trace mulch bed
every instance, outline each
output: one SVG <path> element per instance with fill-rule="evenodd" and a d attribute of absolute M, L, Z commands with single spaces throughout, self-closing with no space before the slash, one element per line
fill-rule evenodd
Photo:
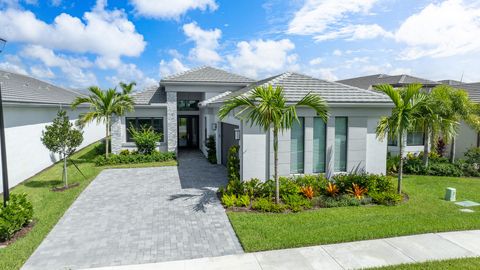
<path fill-rule="evenodd" d="M 80 185 L 78 184 L 80 183 L 73 183 L 75 184 L 68 185 L 68 187 L 63 186 L 61 187 L 54 187 L 50 190 L 52 191 L 57 192 L 62 192 L 72 188 L 74 188 Z"/>
<path fill-rule="evenodd" d="M 34 226 L 36 223 L 37 222 L 33 221 L 31 222 L 20 230 L 15 233 L 10 239 L 2 242 L 0 242 L 0 248 L 3 248 L 8 246 L 9 245 L 22 238 L 31 231 Z"/>

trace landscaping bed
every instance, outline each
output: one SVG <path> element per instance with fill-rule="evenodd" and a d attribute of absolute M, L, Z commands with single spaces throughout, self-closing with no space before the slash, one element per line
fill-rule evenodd
<path fill-rule="evenodd" d="M 444 201 L 445 187 L 453 187 L 457 189 L 457 200 L 465 200 L 480 201 L 480 178 L 461 178 L 422 176 L 406 176 L 404 180 L 404 190 L 409 196 L 409 200 L 392 207 L 380 205 L 373 207 L 345 207 L 325 208 L 295 213 L 275 213 L 241 212 L 229 211 L 227 214 L 242 245 L 247 252 L 343 242 L 434 232 L 476 229 L 480 229 L 480 208 L 471 208 L 476 212 L 470 213 L 459 212 L 460 207 L 451 202 Z"/>

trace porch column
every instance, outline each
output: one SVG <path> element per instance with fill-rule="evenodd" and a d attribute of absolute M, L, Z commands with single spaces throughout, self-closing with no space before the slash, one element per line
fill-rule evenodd
<path fill-rule="evenodd" d="M 111 127 L 111 148 L 112 153 L 118 154 L 122 149 L 122 125 L 121 121 L 123 117 L 113 116 L 111 122 L 112 120 Z"/>
<path fill-rule="evenodd" d="M 177 151 L 178 134 L 177 133 L 177 93 L 175 92 L 166 92 L 167 106 L 167 147 L 168 151 L 175 152 Z"/>

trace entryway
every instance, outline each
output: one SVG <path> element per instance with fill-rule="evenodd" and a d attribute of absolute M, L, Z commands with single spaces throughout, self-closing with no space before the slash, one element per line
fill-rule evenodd
<path fill-rule="evenodd" d="M 221 123 L 221 163 L 226 166 L 227 162 L 228 154 L 229 149 L 234 145 L 238 145 L 239 141 L 235 138 L 235 129 L 238 129 L 238 126 L 230 124 L 225 123 Z"/>
<path fill-rule="evenodd" d="M 199 148 L 199 117 L 195 115 L 185 115 L 183 116 L 178 116 L 178 148 Z"/>

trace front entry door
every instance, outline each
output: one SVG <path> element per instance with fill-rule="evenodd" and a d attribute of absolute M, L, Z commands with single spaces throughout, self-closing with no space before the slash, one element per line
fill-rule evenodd
<path fill-rule="evenodd" d="M 198 135 L 199 130 L 198 126 L 199 120 L 198 116 L 178 116 L 178 148 L 198 148 L 199 144 L 198 143 Z"/>

